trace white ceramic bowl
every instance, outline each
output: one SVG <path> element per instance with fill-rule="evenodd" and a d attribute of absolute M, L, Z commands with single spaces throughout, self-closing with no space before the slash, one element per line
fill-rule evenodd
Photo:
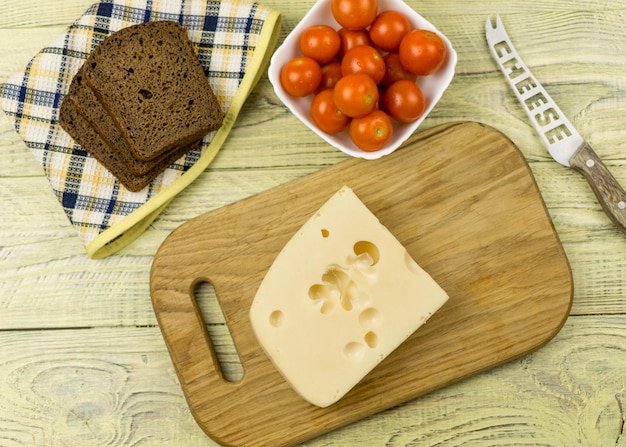
<path fill-rule="evenodd" d="M 283 43 L 272 56 L 268 72 L 269 78 L 277 95 L 286 106 L 304 123 L 314 132 L 330 144 L 351 156 L 368 159 L 376 159 L 391 153 L 401 145 L 418 127 L 437 103 L 453 78 L 457 59 L 456 53 L 446 36 L 437 30 L 434 26 L 401 0 L 378 0 L 379 12 L 386 10 L 396 10 L 405 14 L 409 19 L 413 27 L 435 31 L 443 40 L 447 47 L 447 59 L 438 71 L 428 76 L 418 77 L 417 83 L 423 91 L 427 103 L 425 111 L 421 117 L 414 122 L 403 124 L 394 121 L 394 130 L 391 141 L 383 148 L 374 152 L 367 152 L 360 149 L 352 142 L 347 130 L 335 135 L 330 135 L 318 129 L 312 120 L 309 112 L 312 96 L 302 98 L 294 97 L 285 92 L 280 83 L 280 72 L 282 67 L 288 60 L 301 55 L 298 46 L 298 39 L 303 30 L 311 26 L 319 24 L 326 24 L 338 30 L 340 27 L 333 17 L 331 11 L 331 0 L 318 0 L 315 4 L 286 38 Z"/>

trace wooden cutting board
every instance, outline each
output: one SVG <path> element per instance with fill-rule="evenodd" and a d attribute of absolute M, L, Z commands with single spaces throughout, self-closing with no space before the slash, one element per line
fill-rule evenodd
<path fill-rule="evenodd" d="M 154 309 L 189 405 L 196 420 L 209 436 L 224 446 L 291 446 L 529 353 L 547 343 L 564 325 L 574 296 L 570 267 L 529 167 L 516 146 L 497 130 L 474 122 L 448 123 L 414 136 L 402 149 L 377 161 L 352 159 L 193 219 L 174 231 L 164 242 L 155 257 L 151 273 L 151 291 Z M 294 233 L 341 186 L 348 185 L 404 245 L 415 260 L 449 293 L 450 300 L 424 325 L 337 403 L 325 409 L 314 407 L 296 395 L 265 356 L 250 327 L 248 311 L 261 280 L 278 253 Z M 243 365 L 244 377 L 235 384 L 223 379 L 193 293 L 198 282 L 209 281 L 214 287 Z"/>

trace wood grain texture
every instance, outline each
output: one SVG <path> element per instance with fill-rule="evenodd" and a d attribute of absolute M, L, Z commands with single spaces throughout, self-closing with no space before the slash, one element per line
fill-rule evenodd
<path fill-rule="evenodd" d="M 618 229 L 626 234 L 626 193 L 621 185 L 620 185 L 606 166 L 589 145 L 585 142 L 576 152 L 570 160 L 570 166 L 581 173 L 585 178 L 594 192 L 601 206 L 605 211 L 610 219 L 614 222 Z"/>
<path fill-rule="evenodd" d="M 616 443 L 621 434 L 623 413 L 618 404 L 625 404 L 626 372 L 624 349 L 626 342 L 626 319 L 622 316 L 571 317 L 554 340 L 539 351 L 443 389 L 302 444 L 307 447 L 386 446 L 396 447 L 445 445 L 450 447 L 507 445 L 524 446 L 548 445 L 557 447 L 584 446 L 624 446 Z M 0 405 L 0 446 L 51 446 L 55 445 L 110 446 L 145 445 L 218 446 L 203 433 L 191 415 L 158 328 L 127 328 L 72 329 L 52 331 L 0 332 L 0 379 L 3 395 Z"/>
<path fill-rule="evenodd" d="M 523 355 L 547 343 L 559 331 L 569 313 L 573 291 L 570 268 L 528 166 L 516 147 L 502 134 L 481 124 L 464 122 L 442 125 L 414 136 L 404 148 L 374 164 L 363 160 L 346 161 L 240 202 L 193 219 L 180 227 L 161 245 L 152 265 L 150 287 L 155 312 L 191 409 L 199 424 L 215 440 L 227 446 L 291 446 Z M 342 186 L 347 184 L 451 297 L 443 308 L 336 404 L 324 409 L 314 407 L 296 395 L 265 356 L 252 331 L 247 313 L 260 283 L 278 253 L 296 231 L 317 209 Z M 244 369 L 243 379 L 235 383 L 225 381 L 192 290 L 202 281 L 212 284 Z"/>
<path fill-rule="evenodd" d="M 626 183 L 626 143 L 623 120 L 626 110 L 626 1 L 600 0 L 470 0 L 406 1 L 448 36 L 459 54 L 456 77 L 420 130 L 459 120 L 478 120 L 503 132 L 524 152 L 569 260 L 574 280 L 574 301 L 567 324 L 554 340 L 535 353 L 306 443 L 306 447 L 337 446 L 522 446 L 529 445 L 613 447 L 626 445 L 622 431 L 624 415 L 616 396 L 624 403 L 626 314 L 626 239 L 605 215 L 582 175 L 551 161 L 490 56 L 484 37 L 485 17 L 499 12 L 519 53 L 558 104 L 622 184 Z M 90 261 L 48 186 L 40 168 L 5 118 L 0 116 L 0 393 L 9 399 L 0 399 L 0 446 L 96 445 L 101 446 L 144 445 L 216 446 L 194 422 L 178 384 L 151 306 L 148 286 L 150 265 L 159 246 L 174 229 L 195 217 L 343 161 L 347 158 L 321 141 L 282 106 L 265 76 L 254 90 L 221 152 L 206 172 L 174 200 L 143 236 L 116 256 L 101 261 Z M 7 0 L 0 2 L 0 82 L 19 69 L 38 51 L 89 7 L 93 0 Z M 283 14 L 281 41 L 313 3 L 308 0 L 265 0 Z M 107 424 L 125 436 L 100 437 L 98 428 Z M 62 402 L 69 398 L 82 399 L 82 414 Z M 105 399 L 116 402 L 121 411 L 86 410 L 104 408 Z M 67 365 L 81 365 L 80 374 L 68 375 Z M 100 370 L 125 371 L 112 380 Z M 122 392 L 116 380 L 131 376 Z M 206 305 L 207 314 L 214 313 L 213 305 Z"/>

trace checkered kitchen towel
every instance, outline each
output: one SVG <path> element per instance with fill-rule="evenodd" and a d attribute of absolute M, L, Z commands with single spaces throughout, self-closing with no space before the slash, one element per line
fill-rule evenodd
<path fill-rule="evenodd" d="M 89 257 L 100 258 L 116 252 L 138 237 L 178 193 L 188 185 L 209 165 L 228 135 L 243 104 L 264 70 L 277 40 L 280 18 L 279 12 L 247 0 L 102 0 L 89 8 L 69 29 L 36 55 L 22 72 L 12 75 L 2 88 L 2 108 L 14 124 L 16 130 L 41 164 L 57 197 L 84 244 Z M 125 27 L 138 23 L 158 20 L 176 20 L 186 28 L 210 83 L 225 113 L 224 123 L 220 129 L 206 136 L 200 147 L 191 151 L 169 167 L 146 188 L 134 193 L 127 190 L 99 163 L 71 139 L 58 123 L 59 108 L 73 77 L 89 54 L 105 37 Z"/>

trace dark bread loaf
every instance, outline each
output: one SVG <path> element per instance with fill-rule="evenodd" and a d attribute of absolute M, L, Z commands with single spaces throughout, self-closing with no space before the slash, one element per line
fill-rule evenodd
<path fill-rule="evenodd" d="M 116 126 L 112 118 L 104 108 L 91 88 L 84 82 L 83 69 L 81 69 L 72 80 L 66 100 L 73 102 L 73 107 L 96 131 L 108 147 L 112 156 L 116 156 L 127 168 L 131 174 L 138 175 L 144 175 L 153 169 L 156 165 L 160 164 L 162 157 L 167 156 L 167 153 L 157 157 L 149 161 L 142 161 L 135 158 L 132 153 L 126 141 Z M 75 134 L 78 129 L 65 129 L 71 134 Z M 87 152 L 93 153 L 92 149 Z"/>
<path fill-rule="evenodd" d="M 61 105 L 59 119 L 60 124 L 77 143 L 115 176 L 126 189 L 135 192 L 144 188 L 171 164 L 200 142 L 198 141 L 171 151 L 165 154 L 157 160 L 150 162 L 151 168 L 141 175 L 131 173 L 117 153 L 113 151 L 86 119 L 77 111 L 72 101 L 64 100 Z"/>
<path fill-rule="evenodd" d="M 150 160 L 178 146 L 185 146 L 200 139 L 223 124 L 223 113 L 206 77 L 184 28 L 175 21 L 154 21 L 126 27 L 106 38 L 90 55 L 84 65 L 84 78 L 113 120 L 127 143 L 135 158 L 142 160 Z M 109 141 L 115 138 L 107 133 L 105 140 Z"/>
<path fill-rule="evenodd" d="M 199 144 L 203 136 L 222 125 L 223 113 L 210 87 L 184 28 L 176 22 L 161 21 L 146 23 L 125 28 L 104 40 L 92 53 L 73 79 L 60 109 L 59 122 L 72 138 L 103 165 L 129 190 L 136 191 L 144 188 L 160 173 L 193 147 Z M 91 73 L 96 81 L 89 79 L 86 73 Z"/>

